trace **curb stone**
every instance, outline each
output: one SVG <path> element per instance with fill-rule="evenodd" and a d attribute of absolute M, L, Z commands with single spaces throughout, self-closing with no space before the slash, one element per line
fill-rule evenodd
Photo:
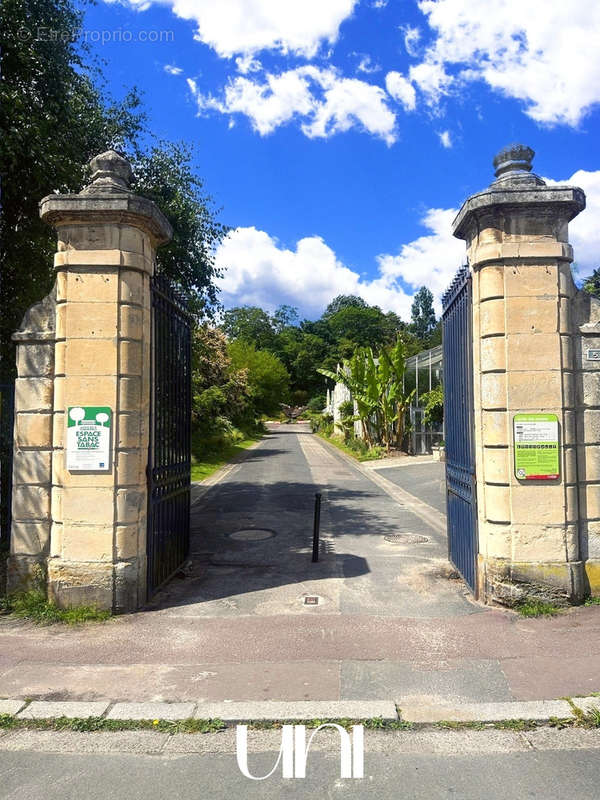
<path fill-rule="evenodd" d="M 228 723 L 255 721 L 309 721 L 317 719 L 339 719 L 366 720 L 378 718 L 386 722 L 399 721 L 411 722 L 417 726 L 446 722 L 476 722 L 489 723 L 520 719 L 545 723 L 552 718 L 577 719 L 577 708 L 584 713 L 600 708 L 600 697 L 590 696 L 561 700 L 526 701 L 522 702 L 443 704 L 430 706 L 388 701 L 315 701 L 279 702 L 275 701 L 221 702 L 151 702 L 131 703 L 104 701 L 85 702 L 75 701 L 27 701 L 20 698 L 0 699 L 0 714 L 7 714 L 22 720 L 99 717 L 112 720 L 130 721 L 149 720 L 219 719 Z"/>

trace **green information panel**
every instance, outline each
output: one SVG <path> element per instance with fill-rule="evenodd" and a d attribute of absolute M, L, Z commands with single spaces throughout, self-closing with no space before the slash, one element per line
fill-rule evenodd
<path fill-rule="evenodd" d="M 112 414 L 110 407 L 86 407 L 76 406 L 68 408 L 67 421 L 67 435 L 66 468 L 70 471 L 108 471 L 110 467 L 110 453 Z"/>
<path fill-rule="evenodd" d="M 513 419 L 514 437 L 515 475 L 519 480 L 548 480 L 557 479 L 560 473 L 559 464 L 559 443 L 558 420 L 557 416 L 553 414 L 516 414 Z"/>

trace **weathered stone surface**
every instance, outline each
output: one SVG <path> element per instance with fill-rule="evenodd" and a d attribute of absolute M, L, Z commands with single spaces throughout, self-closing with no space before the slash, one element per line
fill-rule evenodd
<path fill-rule="evenodd" d="M 12 502 L 12 515 L 14 520 L 22 521 L 37 520 L 42 521 L 48 519 L 50 510 L 50 490 L 49 486 L 45 486 L 23 484 L 14 486 Z"/>
<path fill-rule="evenodd" d="M 18 413 L 17 410 L 15 424 L 15 444 L 17 448 L 37 447 L 42 448 L 48 448 L 52 446 L 52 413 L 46 413 L 37 412 L 29 413 Z"/>
<path fill-rule="evenodd" d="M 53 365 L 54 343 L 33 343 L 29 342 L 20 344 L 17 348 L 17 367 L 18 375 L 23 378 L 28 377 L 51 377 L 53 372 Z"/>
<path fill-rule="evenodd" d="M 17 715 L 21 719 L 49 719 L 61 717 L 85 719 L 91 717 L 101 717 L 106 711 L 110 704 L 106 701 L 85 702 L 77 701 L 33 701 L 23 710 Z"/>
<path fill-rule="evenodd" d="M 179 720 L 191 718 L 196 707 L 196 703 L 179 703 L 147 702 L 141 703 L 123 702 L 121 703 L 116 703 L 111 709 L 107 716 L 108 719 L 121 720 Z"/>
<path fill-rule="evenodd" d="M 13 485 L 22 484 L 43 484 L 50 483 L 51 477 L 51 458 L 52 454 L 50 450 L 16 450 L 13 459 Z"/>
<path fill-rule="evenodd" d="M 13 521 L 11 528 L 11 549 L 13 554 L 18 555 L 26 555 L 37 556 L 49 553 L 50 535 L 50 519 L 39 522 L 25 522 Z"/>

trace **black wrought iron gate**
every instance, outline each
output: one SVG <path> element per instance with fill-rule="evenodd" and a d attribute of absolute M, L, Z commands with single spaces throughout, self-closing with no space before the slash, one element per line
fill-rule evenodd
<path fill-rule="evenodd" d="M 445 423 L 447 516 L 449 557 L 473 592 L 476 593 L 477 523 L 474 433 L 472 351 L 472 282 L 468 267 L 463 267 L 456 275 L 450 287 L 443 297 L 444 397 Z"/>
<path fill-rule="evenodd" d="M 156 275 L 152 281 L 152 369 L 150 438 L 148 468 L 147 588 L 149 596 L 183 564 L 189 552 L 190 510 L 191 426 L 191 326 L 186 304 L 163 275 Z"/>

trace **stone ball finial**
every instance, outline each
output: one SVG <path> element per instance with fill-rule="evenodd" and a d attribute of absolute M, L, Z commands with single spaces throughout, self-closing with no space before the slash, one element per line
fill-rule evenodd
<path fill-rule="evenodd" d="M 513 143 L 501 149 L 493 159 L 493 165 L 495 169 L 495 176 L 499 178 L 508 173 L 517 172 L 530 172 L 532 168 L 532 161 L 535 154 L 532 148 L 522 144 L 517 143 Z"/>
<path fill-rule="evenodd" d="M 90 162 L 91 174 L 91 183 L 83 190 L 83 194 L 123 192 L 128 192 L 133 173 L 129 161 L 114 150 L 111 149 L 92 158 Z"/>

